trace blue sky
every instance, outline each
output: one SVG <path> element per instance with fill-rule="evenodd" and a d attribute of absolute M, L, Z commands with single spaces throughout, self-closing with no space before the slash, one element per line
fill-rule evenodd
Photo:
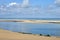
<path fill-rule="evenodd" d="M 25 18 L 23 17 L 27 18 L 27 17 L 30 18 L 60 18 L 60 10 L 59 12 L 60 8 L 60 0 L 29 0 L 29 4 L 28 5 L 25 3 L 23 3 L 23 0 L 0 0 L 0 6 L 1 4 L 0 9 L 0 18 L 17 18 L 15 17 L 20 18 Z M 5 5 L 5 6 L 4 7 L 4 5 Z M 8 6 L 10 7 L 7 7 Z M 16 7 L 16 8 L 15 9 L 15 7 Z M 28 8 L 27 9 L 27 7 L 28 7 Z M 16 14 L 17 14 L 17 15 L 16 16 Z M 23 16 L 23 15 L 24 15 L 25 16 Z"/>
<path fill-rule="evenodd" d="M 33 5 L 31 4 L 36 5 L 41 5 L 45 6 L 53 3 L 55 1 L 53 0 L 29 0 L 30 4 Z M 0 5 L 5 4 L 11 3 L 12 2 L 22 3 L 24 1 L 22 0 L 0 0 Z"/>

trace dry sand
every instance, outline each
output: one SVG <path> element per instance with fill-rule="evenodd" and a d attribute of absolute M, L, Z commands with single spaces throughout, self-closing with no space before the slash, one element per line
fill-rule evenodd
<path fill-rule="evenodd" d="M 55 22 L 60 22 L 60 20 L 0 20 L 0 22 L 20 22 L 31 23 L 44 23 Z"/>
<path fill-rule="evenodd" d="M 48 37 L 35 35 L 24 34 L 20 33 L 12 32 L 5 30 L 0 30 L 0 40 L 60 40 L 60 38 L 56 37 Z"/>

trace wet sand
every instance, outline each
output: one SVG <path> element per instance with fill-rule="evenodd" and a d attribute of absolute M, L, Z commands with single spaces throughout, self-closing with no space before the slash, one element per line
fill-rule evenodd
<path fill-rule="evenodd" d="M 25 34 L 13 32 L 5 30 L 0 30 L 0 40 L 60 40 L 60 38 L 58 37 L 49 37 L 36 35 L 30 34 Z"/>

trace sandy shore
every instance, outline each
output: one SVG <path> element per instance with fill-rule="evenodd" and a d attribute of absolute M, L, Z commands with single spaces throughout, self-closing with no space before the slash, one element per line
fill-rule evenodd
<path fill-rule="evenodd" d="M 5 30 L 0 30 L 0 40 L 60 40 L 60 38 L 56 37 L 47 37 L 43 36 L 33 35 L 25 34 L 12 32 Z"/>
<path fill-rule="evenodd" d="M 60 20 L 0 20 L 0 22 L 17 22 L 28 23 L 59 23 L 60 25 Z"/>

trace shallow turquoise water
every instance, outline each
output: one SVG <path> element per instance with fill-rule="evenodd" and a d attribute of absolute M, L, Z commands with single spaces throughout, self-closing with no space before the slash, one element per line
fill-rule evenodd
<path fill-rule="evenodd" d="M 44 24 L 39 23 L 41 24 L 35 23 L 36 24 L 32 23 L 27 23 L 15 22 L 0 22 L 0 28 L 2 29 L 9 30 L 15 32 L 26 32 L 36 34 L 45 34 L 43 35 L 48 34 L 49 34 L 53 36 L 60 36 L 60 24 L 47 23 L 42 23 Z"/>

